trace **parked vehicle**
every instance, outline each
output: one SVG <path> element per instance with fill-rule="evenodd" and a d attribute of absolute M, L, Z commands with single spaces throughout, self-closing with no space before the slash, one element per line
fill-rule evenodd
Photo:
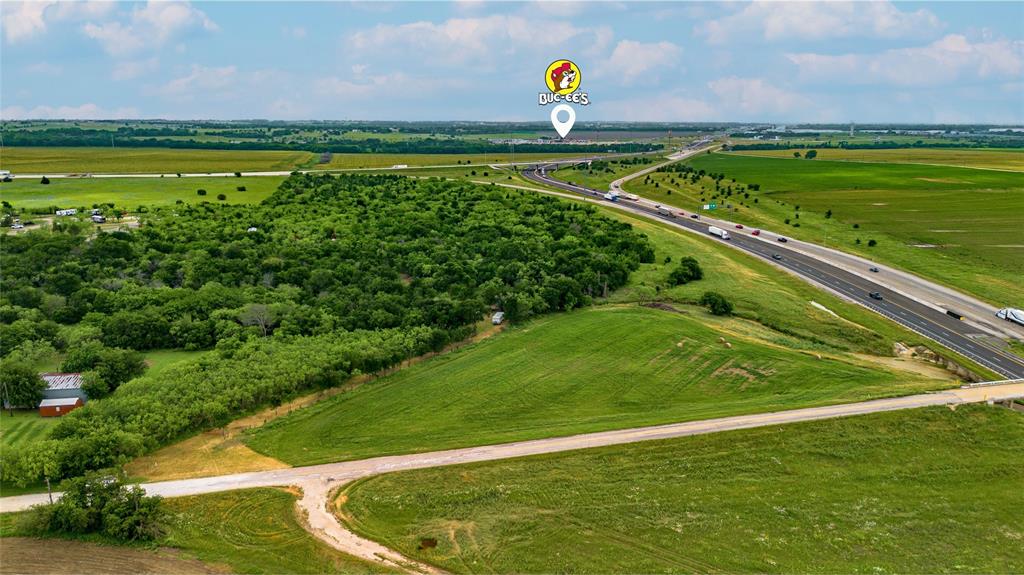
<path fill-rule="evenodd" d="M 724 240 L 729 240 L 730 236 L 728 232 L 723 229 L 719 228 L 715 226 L 711 226 L 707 229 L 709 234 L 719 237 Z"/>
<path fill-rule="evenodd" d="M 870 298 L 881 301 L 882 299 L 883 301 L 883 296 L 878 292 L 870 292 L 869 295 Z"/>
<path fill-rule="evenodd" d="M 20 223 L 15 223 L 11 225 L 11 229 L 14 230 L 23 229 L 24 227 L 24 225 Z"/>
<path fill-rule="evenodd" d="M 777 238 L 777 241 L 780 242 L 784 243 L 788 242 L 788 239 L 780 236 L 780 237 Z"/>
<path fill-rule="evenodd" d="M 762 232 L 758 229 L 756 229 L 751 232 L 751 234 L 754 236 L 759 236 L 761 233 Z"/>
<path fill-rule="evenodd" d="M 1024 311 L 1012 308 L 1003 308 L 996 313 L 996 317 L 1020 325 L 1024 326 Z"/>

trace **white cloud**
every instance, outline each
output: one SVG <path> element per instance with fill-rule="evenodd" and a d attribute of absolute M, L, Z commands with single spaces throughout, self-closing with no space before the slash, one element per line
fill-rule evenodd
<path fill-rule="evenodd" d="M 811 100 L 803 95 L 776 87 L 759 78 L 741 78 L 733 76 L 718 79 L 708 82 L 708 88 L 715 94 L 717 103 L 723 108 L 747 117 L 758 117 L 769 119 L 785 116 L 791 117 L 794 112 L 809 111 Z M 796 115 L 806 117 L 807 113 L 800 113 Z"/>
<path fill-rule="evenodd" d="M 923 47 L 891 49 L 877 54 L 859 54 L 827 55 L 811 53 L 787 54 L 788 59 L 798 67 L 800 79 L 808 81 L 832 81 L 850 84 L 867 84 L 884 83 L 905 86 L 943 85 L 965 78 L 1019 78 L 1024 70 L 1024 41 L 997 40 L 972 43 L 966 36 L 951 34 Z"/>
<path fill-rule="evenodd" d="M 89 21 L 83 28 L 84 33 L 89 37 L 98 41 L 109 54 L 116 56 L 126 56 L 136 52 L 145 47 L 158 47 L 183 31 L 193 28 L 200 28 L 207 31 L 218 31 L 218 26 L 203 12 L 195 8 L 188 2 L 178 2 L 151 0 L 146 4 L 133 9 L 127 22 L 109 21 L 98 24 Z"/>
<path fill-rule="evenodd" d="M 112 78 L 115 80 L 124 80 L 133 79 L 156 70 L 159 68 L 159 60 L 155 56 L 147 59 L 139 60 L 123 61 L 116 63 L 112 72 Z"/>
<path fill-rule="evenodd" d="M 45 32 L 49 22 L 67 19 L 94 17 L 104 14 L 115 6 L 112 2 L 81 1 L 75 2 L 35 1 L 15 2 L 5 1 L 0 3 L 0 24 L 7 42 L 12 44 L 32 37 Z"/>
<path fill-rule="evenodd" d="M 682 54 L 682 48 L 670 42 L 645 43 L 629 40 L 621 40 L 615 47 L 608 59 L 599 69 L 599 77 L 620 77 L 627 85 L 641 79 L 645 84 L 654 83 L 663 72 L 676 66 Z"/>
<path fill-rule="evenodd" d="M 326 77 L 315 80 L 313 84 L 314 93 L 321 96 L 346 100 L 414 100 L 430 94 L 444 93 L 457 93 L 465 90 L 469 87 L 463 79 L 448 79 L 437 77 L 413 77 L 401 72 L 373 75 L 366 75 L 360 72 L 354 78 Z"/>
<path fill-rule="evenodd" d="M 577 27 L 567 22 L 513 15 L 492 15 L 478 18 L 453 18 L 440 23 L 421 21 L 398 25 L 381 25 L 354 33 L 348 39 L 349 48 L 362 54 L 379 54 L 388 50 L 401 55 L 415 54 L 417 59 L 437 64 L 462 65 L 468 62 L 494 63 L 500 58 L 505 58 L 519 51 L 541 51 L 573 44 L 586 47 L 588 40 L 608 39 L 606 33 Z"/>
<path fill-rule="evenodd" d="M 124 107 L 111 110 L 104 109 L 92 103 L 88 103 L 78 106 L 61 106 L 57 107 L 45 106 L 39 106 L 29 109 L 18 106 L 5 107 L 0 112 L 0 117 L 4 120 L 44 119 L 120 119 L 137 118 L 139 114 L 136 108 Z"/>
<path fill-rule="evenodd" d="M 194 64 L 188 74 L 174 79 L 159 87 L 156 92 L 163 96 L 180 100 L 207 99 L 229 99 L 238 93 L 238 89 L 243 81 L 239 76 L 236 66 L 214 67 L 207 67 Z"/>
<path fill-rule="evenodd" d="M 740 11 L 697 26 L 696 32 L 704 35 L 710 43 L 720 44 L 754 35 L 762 36 L 766 40 L 817 40 L 846 37 L 878 37 L 882 38 L 917 37 L 934 33 L 942 28 L 942 24 L 933 13 L 923 8 L 913 11 L 902 11 L 886 0 L 866 2 L 858 1 L 781 2 L 766 0 L 759 0 L 744 5 Z"/>

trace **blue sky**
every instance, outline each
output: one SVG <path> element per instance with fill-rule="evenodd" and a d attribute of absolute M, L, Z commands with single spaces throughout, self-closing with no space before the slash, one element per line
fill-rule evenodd
<path fill-rule="evenodd" d="M 318 2 L 123 2 L 4 2 L 0 3 L 0 115 L 5 119 L 63 117 L 84 118 L 450 120 L 546 120 L 550 110 L 536 105 L 547 63 L 558 58 L 572 58 L 582 69 L 582 87 L 594 103 L 577 109 L 577 120 L 681 121 L 1023 123 L 1024 112 L 1024 2 L 816 2 L 641 3 L 637 2 L 423 2 L 401 3 Z"/>

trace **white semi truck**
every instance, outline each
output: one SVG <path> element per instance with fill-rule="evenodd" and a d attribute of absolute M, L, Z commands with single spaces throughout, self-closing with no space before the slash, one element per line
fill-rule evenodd
<path fill-rule="evenodd" d="M 1012 322 L 1024 326 L 1024 311 L 1012 308 L 1002 308 L 996 314 L 997 318 Z"/>
<path fill-rule="evenodd" d="M 668 208 L 659 204 L 654 207 L 659 214 L 674 218 L 677 216 Z"/>
<path fill-rule="evenodd" d="M 710 226 L 707 231 L 712 235 L 719 237 L 724 240 L 729 240 L 731 235 L 725 230 L 715 226 Z"/>

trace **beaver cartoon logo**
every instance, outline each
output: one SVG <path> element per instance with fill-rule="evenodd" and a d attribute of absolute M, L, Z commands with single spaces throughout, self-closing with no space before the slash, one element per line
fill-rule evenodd
<path fill-rule="evenodd" d="M 546 80 L 548 88 L 554 93 L 565 95 L 574 92 L 579 86 L 579 80 L 581 80 L 579 68 L 572 61 L 566 60 L 557 60 L 548 67 Z"/>
<path fill-rule="evenodd" d="M 582 81 L 582 75 L 579 68 L 572 60 L 560 59 L 552 62 L 547 68 L 545 76 L 545 83 L 550 93 L 543 93 L 539 95 L 539 105 L 561 102 L 570 102 L 583 105 L 589 104 L 589 99 L 586 93 L 577 93 Z"/>

